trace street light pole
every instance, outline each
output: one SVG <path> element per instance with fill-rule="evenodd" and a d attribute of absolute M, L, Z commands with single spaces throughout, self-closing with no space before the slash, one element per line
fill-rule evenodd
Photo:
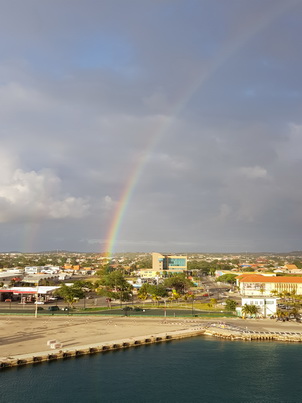
<path fill-rule="evenodd" d="M 37 304 L 38 300 L 38 290 L 39 280 L 36 285 L 37 286 L 36 290 L 36 294 L 35 309 L 35 318 L 37 318 L 38 314 L 38 302 Z"/>

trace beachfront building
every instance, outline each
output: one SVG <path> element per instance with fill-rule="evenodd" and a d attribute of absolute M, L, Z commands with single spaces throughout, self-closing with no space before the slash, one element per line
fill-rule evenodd
<path fill-rule="evenodd" d="M 163 255 L 159 253 L 152 253 L 152 270 L 156 272 L 162 273 L 165 275 L 168 273 L 182 273 L 187 270 L 187 256 L 183 255 Z"/>
<path fill-rule="evenodd" d="M 277 298 L 271 297 L 243 297 L 241 302 L 241 306 L 236 308 L 236 312 L 238 316 L 242 316 L 242 307 L 245 305 L 254 305 L 259 308 L 258 309 L 258 315 L 262 316 L 263 317 L 273 316 L 276 314 L 277 310 Z"/>
<path fill-rule="evenodd" d="M 302 295 L 302 277 L 276 276 L 266 276 L 259 274 L 244 274 L 237 277 L 236 283 L 239 288 L 240 294 L 244 296 L 271 296 L 273 292 L 281 293 L 288 292 L 292 293 L 293 292 L 299 295 Z"/>

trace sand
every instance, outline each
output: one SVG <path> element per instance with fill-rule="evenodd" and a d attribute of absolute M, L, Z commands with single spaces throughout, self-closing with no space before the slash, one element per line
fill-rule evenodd
<path fill-rule="evenodd" d="M 56 340 L 63 344 L 63 349 L 71 349 L 77 347 L 91 344 L 109 342 L 115 340 L 125 339 L 148 335 L 155 335 L 160 333 L 176 331 L 184 329 L 191 329 L 195 327 L 206 324 L 209 320 L 196 319 L 193 320 L 177 318 L 164 320 L 164 318 L 107 317 L 93 316 L 82 317 L 70 316 L 41 316 L 37 318 L 31 317 L 11 316 L 13 317 L 1 316 L 0 347 L 0 361 L 8 357 L 15 357 L 19 355 L 32 354 L 40 352 L 51 351 L 47 343 L 48 340 Z M 251 330 L 270 331 L 287 331 L 302 332 L 302 324 L 291 322 L 276 322 L 275 320 L 265 319 L 254 320 L 231 319 L 227 318 L 225 321 L 241 327 L 245 327 Z"/>
<path fill-rule="evenodd" d="M 163 318 L 152 318 L 110 317 L 98 317 L 94 316 L 88 317 L 68 317 L 42 316 L 37 318 L 31 317 L 7 317 L 1 316 L 0 356 L 0 360 L 10 356 L 15 356 L 40 352 L 50 349 L 47 344 L 47 340 L 56 340 L 63 344 L 63 349 L 71 349 L 78 346 L 107 342 L 114 340 L 130 338 L 138 336 L 151 335 L 159 333 L 187 328 L 192 325 L 183 320 L 164 321 Z"/>

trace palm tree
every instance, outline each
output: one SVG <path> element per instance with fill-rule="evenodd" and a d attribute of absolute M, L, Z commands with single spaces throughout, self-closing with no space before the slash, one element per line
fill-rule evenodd
<path fill-rule="evenodd" d="M 158 306 L 158 301 L 161 300 L 161 297 L 157 296 L 159 295 L 154 294 L 152 295 L 152 299 L 156 305 L 156 302 Z"/>
<path fill-rule="evenodd" d="M 277 316 L 279 320 L 285 321 L 288 316 L 288 312 L 283 311 L 279 309 L 277 311 Z"/>
<path fill-rule="evenodd" d="M 285 298 L 286 300 L 286 298 L 290 298 L 291 294 L 289 291 L 284 292 L 283 294 Z"/>
<path fill-rule="evenodd" d="M 244 304 L 246 305 L 243 305 L 241 311 L 244 318 L 246 318 L 246 316 L 250 314 L 250 306 L 248 304 Z"/>
<path fill-rule="evenodd" d="M 255 316 L 256 317 L 260 310 L 260 307 L 256 305 L 251 305 L 249 306 L 250 314 Z"/>
<path fill-rule="evenodd" d="M 292 298 L 292 302 L 295 302 L 296 296 L 296 290 L 294 289 L 292 289 L 290 293 L 290 297 Z"/>
<path fill-rule="evenodd" d="M 260 285 L 259 289 L 261 293 L 262 297 L 265 290 L 265 284 L 264 283 L 260 283 Z"/>
<path fill-rule="evenodd" d="M 272 296 L 278 296 L 278 292 L 275 288 L 274 290 L 271 290 L 270 292 Z"/>
<path fill-rule="evenodd" d="M 176 292 L 173 292 L 172 296 L 172 300 L 176 301 L 177 303 L 180 297 L 180 294 Z"/>
<path fill-rule="evenodd" d="M 138 297 L 142 302 L 143 300 L 143 305 L 144 303 L 148 297 L 148 294 L 144 292 L 140 293 L 138 293 Z"/>
<path fill-rule="evenodd" d="M 256 305 L 251 305 L 245 304 L 242 308 L 242 313 L 245 318 L 248 315 L 252 316 L 255 315 L 256 317 L 260 310 L 260 307 Z"/>

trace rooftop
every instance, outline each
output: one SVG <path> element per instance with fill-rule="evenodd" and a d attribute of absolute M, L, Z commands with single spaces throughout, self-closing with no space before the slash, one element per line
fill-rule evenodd
<path fill-rule="evenodd" d="M 278 276 L 280 277 L 274 276 L 265 276 L 258 274 L 244 274 L 237 277 L 240 283 L 241 282 L 245 282 L 250 283 L 254 282 L 259 283 L 302 283 L 302 277 Z"/>

